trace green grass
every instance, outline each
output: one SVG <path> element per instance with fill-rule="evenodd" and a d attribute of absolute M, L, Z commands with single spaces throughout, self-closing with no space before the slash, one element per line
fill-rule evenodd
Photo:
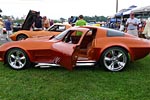
<path fill-rule="evenodd" d="M 74 71 L 69 71 L 63 68 L 57 67 L 50 68 L 46 69 L 32 68 L 24 70 L 19 71 L 13 70 L 8 67 L 4 66 L 1 62 L 0 65 L 0 100 L 150 100 L 150 56 L 147 56 L 147 57 L 141 60 L 139 60 L 133 63 L 129 64 L 125 70 L 121 72 L 109 72 L 97 67 L 78 67 L 73 70 Z"/>

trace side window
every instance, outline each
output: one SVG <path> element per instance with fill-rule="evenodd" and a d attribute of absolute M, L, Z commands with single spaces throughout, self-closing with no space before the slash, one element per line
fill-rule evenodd
<path fill-rule="evenodd" d="M 85 49 L 89 47 L 87 46 L 91 46 L 92 42 L 95 37 L 96 33 L 94 32 L 97 32 L 92 29 L 90 29 L 86 34 L 83 39 L 80 46 L 81 49 Z"/>
<path fill-rule="evenodd" d="M 72 44 L 77 44 L 79 41 L 82 35 L 78 36 L 76 33 L 77 33 L 77 31 L 71 30 L 64 38 L 63 40 L 65 43 L 72 43 Z M 79 31 L 78 32 L 79 32 Z"/>

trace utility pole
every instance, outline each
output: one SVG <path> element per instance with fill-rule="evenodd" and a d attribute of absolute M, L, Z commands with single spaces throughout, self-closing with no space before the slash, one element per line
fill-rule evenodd
<path fill-rule="evenodd" d="M 116 0 L 116 14 L 118 11 L 118 0 Z"/>
<path fill-rule="evenodd" d="M 116 0 L 116 14 L 118 11 L 118 0 Z M 117 22 L 117 16 L 116 18 L 116 24 Z"/>

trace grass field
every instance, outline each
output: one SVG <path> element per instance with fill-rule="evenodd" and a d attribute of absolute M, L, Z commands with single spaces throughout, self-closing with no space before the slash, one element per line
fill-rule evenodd
<path fill-rule="evenodd" d="M 108 72 L 103 70 L 103 69 L 96 67 L 78 67 L 73 70 L 74 71 L 69 71 L 63 68 L 57 67 L 49 68 L 45 69 L 35 68 L 25 69 L 27 70 L 16 71 L 4 66 L 1 62 L 0 65 L 0 100 L 150 100 L 150 56 L 145 57 L 147 58 L 142 59 L 130 64 L 123 72 Z"/>

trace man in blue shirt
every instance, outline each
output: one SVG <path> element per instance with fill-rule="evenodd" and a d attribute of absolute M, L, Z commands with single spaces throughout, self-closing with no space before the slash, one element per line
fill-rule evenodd
<path fill-rule="evenodd" d="M 10 39 L 9 38 L 9 35 L 13 34 L 12 33 L 12 23 L 11 18 L 7 17 L 9 18 L 5 21 L 6 33 L 7 33 L 6 40 Z"/>

